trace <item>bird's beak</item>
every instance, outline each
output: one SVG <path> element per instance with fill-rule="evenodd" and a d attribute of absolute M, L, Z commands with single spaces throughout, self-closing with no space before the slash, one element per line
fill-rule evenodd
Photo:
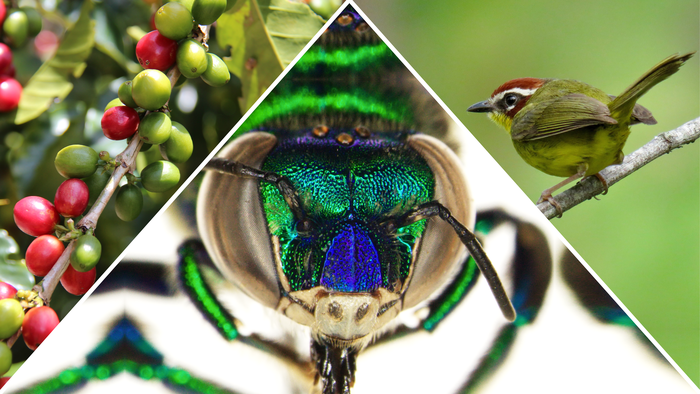
<path fill-rule="evenodd" d="M 495 107 L 488 101 L 490 100 L 486 100 L 474 104 L 470 106 L 467 110 L 467 111 L 472 112 L 490 112 L 495 110 Z"/>

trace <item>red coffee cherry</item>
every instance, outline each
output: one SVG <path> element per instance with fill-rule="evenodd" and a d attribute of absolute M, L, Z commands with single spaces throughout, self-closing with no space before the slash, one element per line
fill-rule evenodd
<path fill-rule="evenodd" d="M 157 30 L 153 30 L 140 39 L 136 46 L 136 55 L 139 62 L 144 69 L 156 69 L 164 72 L 174 64 L 176 60 L 177 50 L 178 46 L 176 41 L 170 39 L 160 34 Z"/>
<path fill-rule="evenodd" d="M 136 131 L 140 122 L 138 114 L 135 109 L 125 106 L 117 106 L 108 109 L 104 114 L 101 121 L 101 125 L 104 135 L 111 140 L 122 140 L 131 137 Z"/>
<path fill-rule="evenodd" d="M 34 236 L 38 236 L 52 233 L 56 224 L 59 222 L 59 213 L 51 202 L 41 197 L 35 196 L 30 196 L 22 199 L 16 204 L 13 211 L 15 223 L 24 233 Z"/>
<path fill-rule="evenodd" d="M 63 216 L 68 218 L 80 216 L 85 210 L 88 204 L 89 198 L 89 189 L 85 182 L 77 178 L 73 178 L 65 181 L 59 186 L 56 192 L 54 202 L 57 211 Z"/>
<path fill-rule="evenodd" d="M 2 76 L 0 79 L 0 112 L 6 112 L 14 110 L 18 106 L 22 91 L 22 87 L 20 83 L 13 78 L 6 76 Z"/>
<path fill-rule="evenodd" d="M 94 283 L 96 278 L 96 267 L 86 272 L 80 272 L 76 270 L 70 264 L 62 276 L 60 280 L 61 283 L 67 292 L 74 295 L 82 295 L 86 293 Z"/>
<path fill-rule="evenodd" d="M 34 240 L 28 247 L 25 258 L 26 262 L 26 266 L 30 273 L 37 276 L 46 276 L 59 258 L 65 249 L 64 245 L 59 239 L 52 235 L 42 235 Z"/>
<path fill-rule="evenodd" d="M 7 76 L 5 77 L 15 78 L 16 74 L 16 69 L 14 64 L 10 64 L 10 65 L 0 72 L 0 77 Z"/>
<path fill-rule="evenodd" d="M 9 47 L 4 43 L 0 43 L 0 73 L 1 73 L 10 66 L 13 62 L 13 56 L 11 51 Z M 0 24 L 2 23 L 2 19 L 0 19 Z"/>
<path fill-rule="evenodd" d="M 17 292 L 16 288 L 8 283 L 4 282 L 0 282 L 0 299 L 13 298 Z"/>
<path fill-rule="evenodd" d="M 47 306 L 42 306 L 40 307 L 32 308 L 26 313 L 22 323 L 22 335 L 26 344 L 31 350 L 35 350 L 48 336 L 59 323 L 58 317 L 54 310 Z"/>

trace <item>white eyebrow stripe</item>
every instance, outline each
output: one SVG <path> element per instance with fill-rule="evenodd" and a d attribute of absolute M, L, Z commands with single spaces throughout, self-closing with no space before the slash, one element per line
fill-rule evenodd
<path fill-rule="evenodd" d="M 536 88 L 532 89 L 512 88 L 505 91 L 501 92 L 494 96 L 491 99 L 493 103 L 500 101 L 507 94 L 511 93 L 515 93 L 525 97 L 532 95 L 538 89 Z"/>

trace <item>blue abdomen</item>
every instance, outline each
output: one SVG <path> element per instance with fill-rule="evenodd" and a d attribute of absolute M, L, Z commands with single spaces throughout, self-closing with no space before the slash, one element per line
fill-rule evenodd
<path fill-rule="evenodd" d="M 279 191 L 274 185 L 261 184 L 261 195 L 271 234 L 279 239 L 283 269 L 289 280 L 293 291 L 306 289 L 321 285 L 338 292 L 370 292 L 380 287 L 391 288 L 405 279 L 409 269 L 416 240 L 424 229 L 424 220 L 397 230 L 395 234 L 388 234 L 381 228 L 383 219 L 403 214 L 418 205 L 433 200 L 434 180 L 431 170 L 422 158 L 401 141 L 403 137 L 394 133 L 366 133 L 362 130 L 329 127 L 326 134 L 320 136 L 311 128 L 294 132 L 282 130 L 267 130 L 279 138 L 278 145 L 265 160 L 262 169 L 287 176 L 298 191 L 307 216 L 314 223 L 313 230 L 303 233 L 297 232 L 297 223 Z"/>

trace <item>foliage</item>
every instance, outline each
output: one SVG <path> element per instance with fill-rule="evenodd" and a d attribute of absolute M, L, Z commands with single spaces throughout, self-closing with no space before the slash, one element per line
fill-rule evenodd
<path fill-rule="evenodd" d="M 82 144 L 115 157 L 126 148 L 125 142 L 108 140 L 102 133 L 100 122 L 106 104 L 117 97 L 118 87 L 141 70 L 133 51 L 138 39 L 150 29 L 149 20 L 159 1 L 122 0 L 105 2 L 84 2 L 58 1 L 55 9 L 42 8 L 41 2 L 35 3 L 44 20 L 44 28 L 61 38 L 56 54 L 41 64 L 31 44 L 13 50 L 18 80 L 25 88 L 18 110 L 0 116 L 0 230 L 0 263 L 0 280 L 8 281 L 22 288 L 32 288 L 34 277 L 27 272 L 21 259 L 33 238 L 21 233 L 13 221 L 12 208 L 21 197 L 37 195 L 52 201 L 56 190 L 63 179 L 54 168 L 55 153 L 67 145 Z M 224 87 L 211 87 L 198 78 L 187 81 L 172 93 L 169 106 L 172 118 L 190 131 L 194 145 L 193 155 L 187 162 L 176 164 L 184 181 L 239 120 L 244 109 L 249 107 L 277 77 L 288 63 L 325 22 L 306 5 L 281 1 L 239 0 L 235 6 L 221 16 L 210 32 L 209 52 L 226 58 L 226 64 L 235 76 Z M 112 198 L 101 216 L 94 234 L 100 239 L 103 250 L 98 268 L 98 276 L 109 266 L 174 192 L 176 188 L 170 192 L 155 194 L 144 191 L 143 211 L 137 219 L 127 223 L 117 219 Z M 51 305 L 62 318 L 79 298 L 69 295 L 59 286 L 51 299 Z M 138 153 L 135 176 L 149 164 L 162 159 L 158 148 Z"/>

